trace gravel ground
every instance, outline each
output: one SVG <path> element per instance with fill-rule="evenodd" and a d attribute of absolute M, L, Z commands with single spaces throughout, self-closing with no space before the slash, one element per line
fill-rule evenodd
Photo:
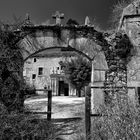
<path fill-rule="evenodd" d="M 56 118 L 60 119 L 58 118 L 69 118 L 76 117 L 80 115 L 81 116 L 84 111 L 84 97 L 78 98 L 79 97 L 65 96 L 54 96 L 52 99 L 52 118 L 56 119 Z M 36 97 L 30 98 L 26 100 L 25 101 L 25 106 L 26 106 L 31 110 L 35 112 L 46 112 L 47 110 L 47 99 L 46 97 L 42 97 L 42 99 L 39 95 L 39 97 Z M 44 114 L 42 117 L 46 117 Z"/>

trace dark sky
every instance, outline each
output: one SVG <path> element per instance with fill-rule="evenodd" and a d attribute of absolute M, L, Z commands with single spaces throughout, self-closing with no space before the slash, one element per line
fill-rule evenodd
<path fill-rule="evenodd" d="M 51 19 L 52 14 L 57 10 L 64 13 L 65 15 L 65 20 L 66 22 L 69 18 L 76 19 L 79 23 L 84 24 L 85 17 L 88 16 L 93 20 L 93 19 L 97 21 L 96 22 L 100 24 L 102 28 L 106 28 L 108 27 L 107 23 L 109 19 L 111 12 L 112 5 L 118 1 L 116 0 L 0 0 L 0 20 L 9 21 L 11 21 L 14 14 L 15 15 L 18 17 L 22 16 L 21 17 L 23 18 L 26 14 L 26 13 L 30 13 L 31 17 L 31 19 L 37 23 L 41 23 L 46 21 L 47 19 Z"/>

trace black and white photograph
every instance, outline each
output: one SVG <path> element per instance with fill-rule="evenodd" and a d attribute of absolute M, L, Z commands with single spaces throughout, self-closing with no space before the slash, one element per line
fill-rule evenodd
<path fill-rule="evenodd" d="M 140 140 L 140 0 L 0 0 L 0 140 Z"/>

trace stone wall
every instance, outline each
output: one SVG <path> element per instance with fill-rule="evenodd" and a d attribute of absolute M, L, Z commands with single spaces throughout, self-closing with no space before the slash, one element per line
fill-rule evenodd
<path fill-rule="evenodd" d="M 134 47 L 131 53 L 132 55 L 127 66 L 127 72 L 128 84 L 127 82 L 128 90 L 128 96 L 131 102 L 131 103 L 135 103 L 137 100 L 138 95 L 137 88 L 140 87 L 140 0 L 137 0 L 126 7 L 123 11 L 122 16 L 120 20 L 119 30 L 120 30 L 126 33 L 129 37 L 134 46 Z M 102 89 L 94 88 L 94 95 L 93 99 L 94 105 L 92 108 L 93 114 L 98 112 L 99 107 L 104 104 L 104 90 Z M 103 87 L 104 85 L 103 83 L 99 82 L 93 84 L 96 87 Z"/>

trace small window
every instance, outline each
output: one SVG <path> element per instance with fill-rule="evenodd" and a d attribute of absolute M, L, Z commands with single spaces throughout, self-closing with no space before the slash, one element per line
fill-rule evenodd
<path fill-rule="evenodd" d="M 35 80 L 36 76 L 36 74 L 32 74 L 32 79 Z"/>
<path fill-rule="evenodd" d="M 38 61 L 36 60 L 38 59 L 34 58 L 34 62 Z"/>
<path fill-rule="evenodd" d="M 57 67 L 57 70 L 59 70 L 59 67 Z"/>
<path fill-rule="evenodd" d="M 38 71 L 38 75 L 43 75 L 43 68 L 41 67 L 39 67 Z"/>

